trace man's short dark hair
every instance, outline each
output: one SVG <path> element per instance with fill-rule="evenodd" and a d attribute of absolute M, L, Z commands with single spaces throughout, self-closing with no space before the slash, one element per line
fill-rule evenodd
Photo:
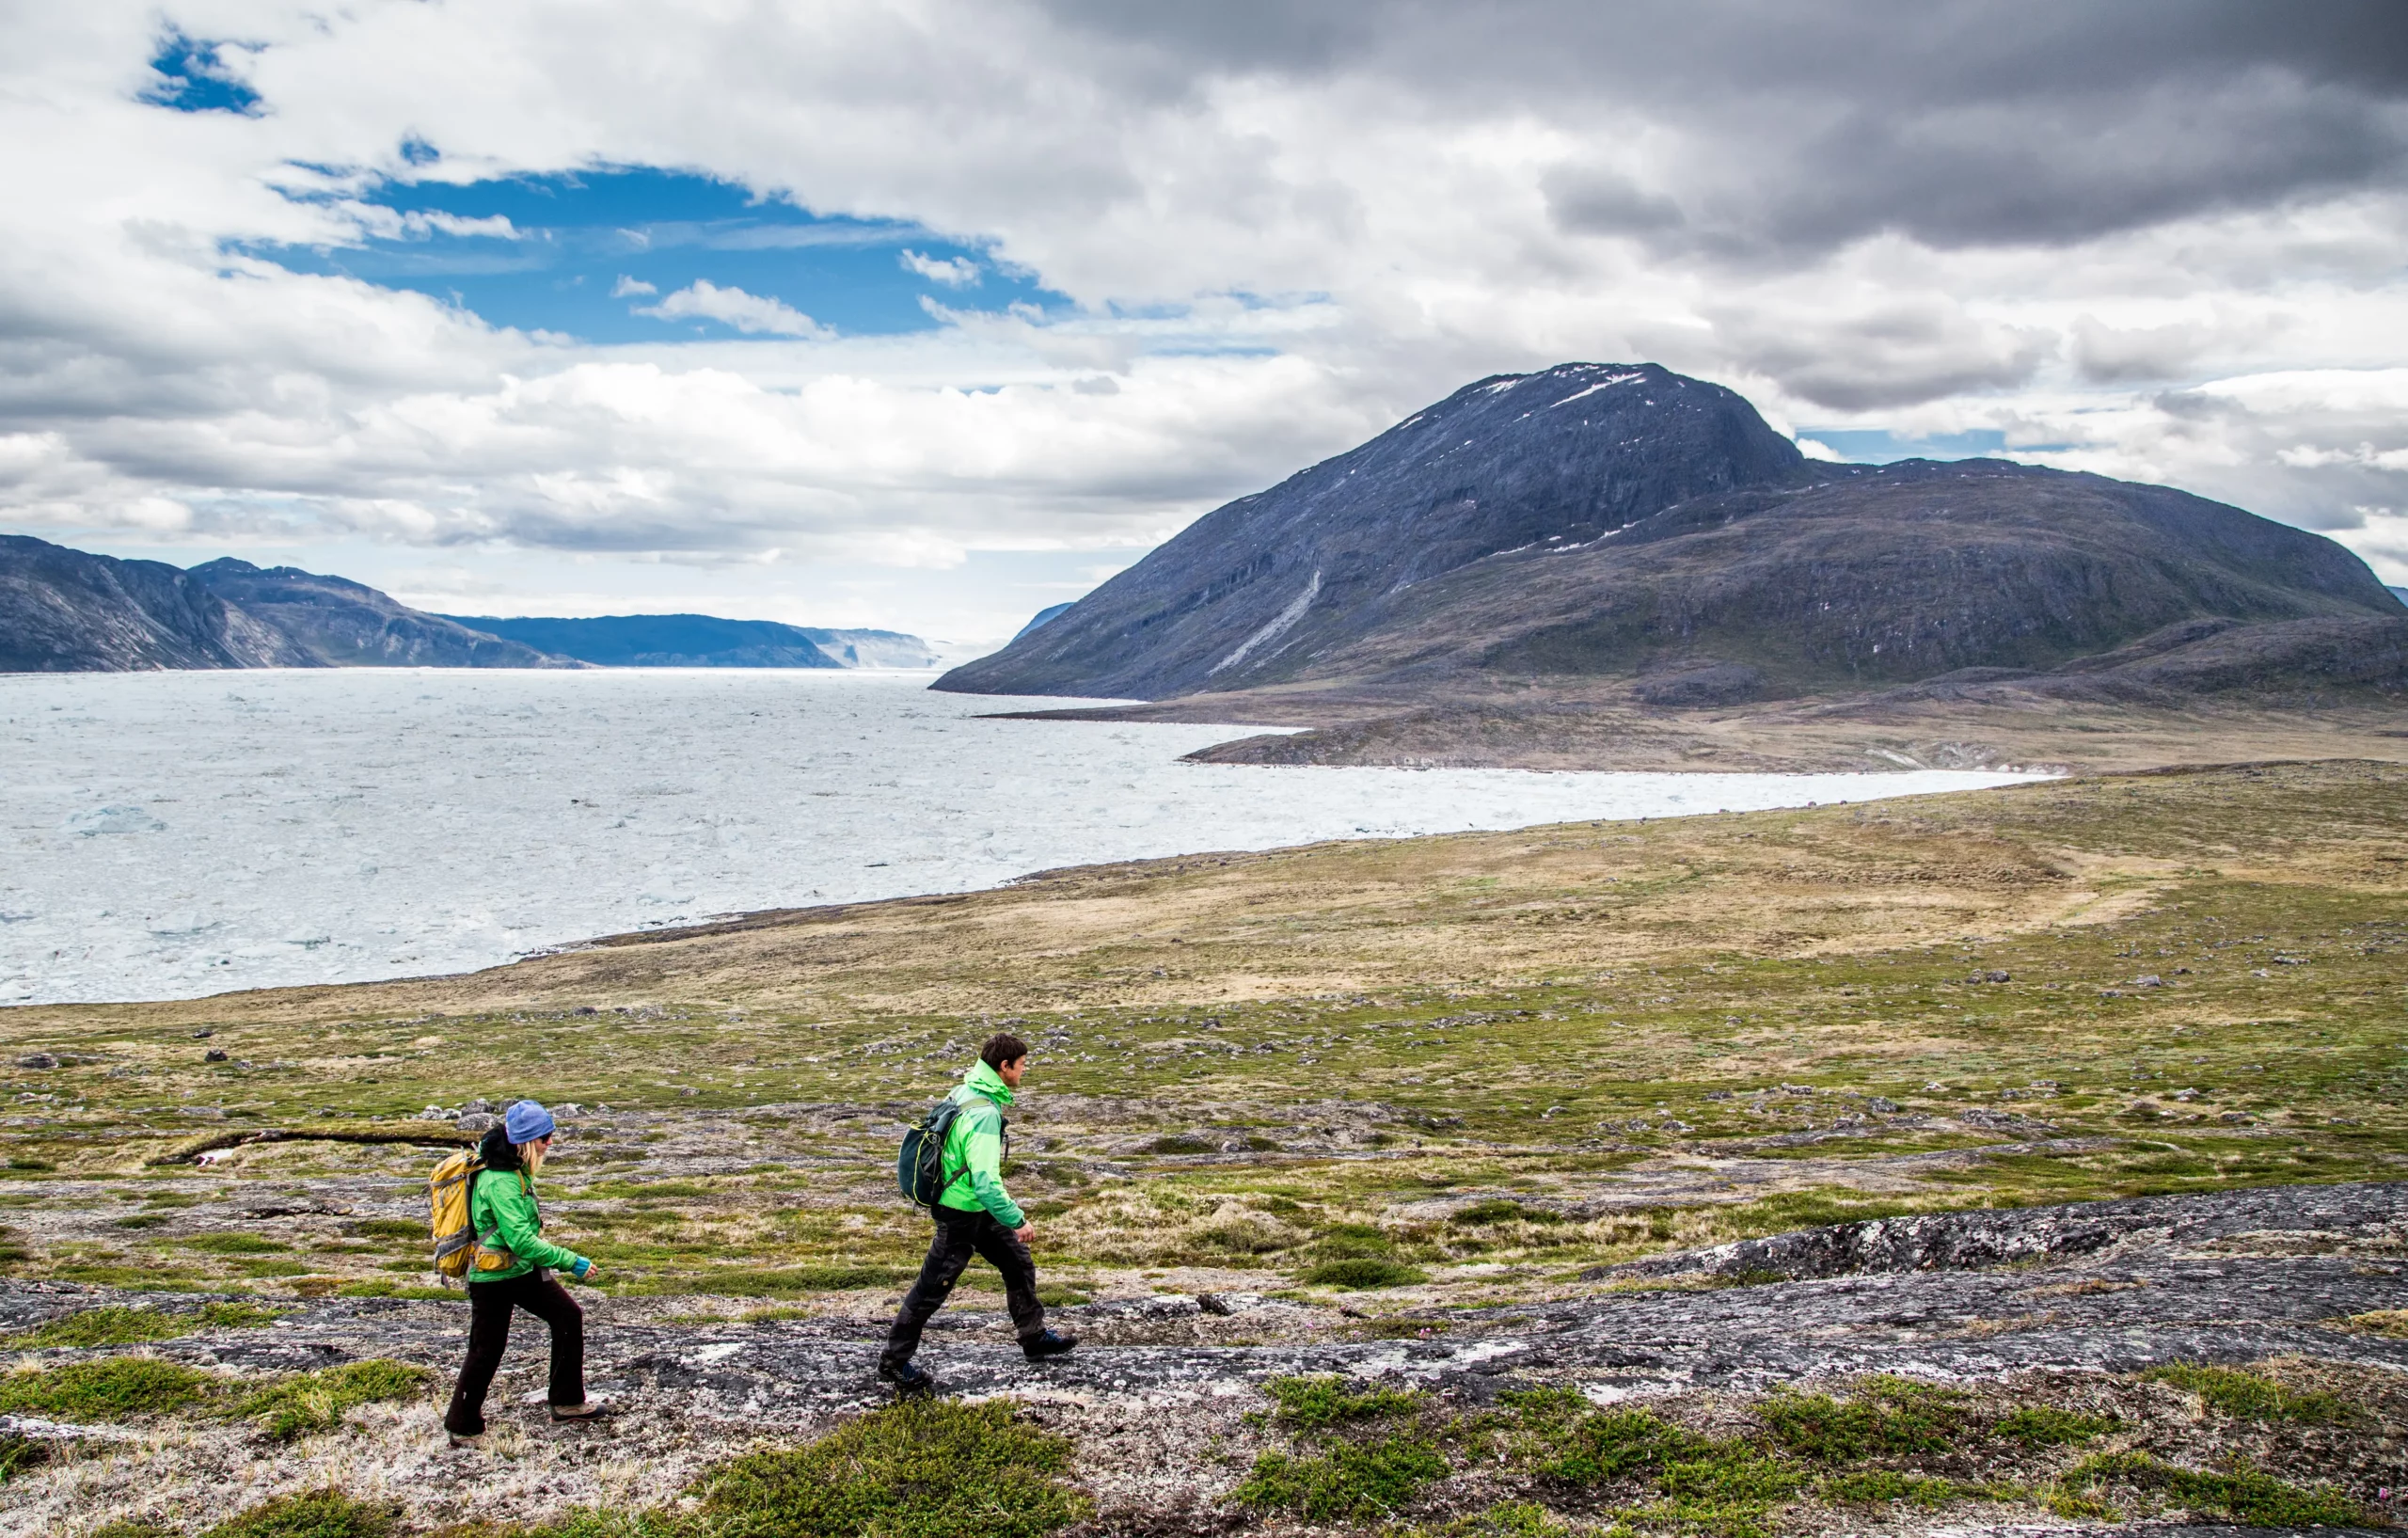
<path fill-rule="evenodd" d="M 988 1039 L 981 1048 L 980 1056 L 982 1061 L 991 1068 L 999 1068 L 1005 1064 L 1028 1055 L 1030 1048 L 1021 1038 L 1008 1032 L 999 1032 Z"/>

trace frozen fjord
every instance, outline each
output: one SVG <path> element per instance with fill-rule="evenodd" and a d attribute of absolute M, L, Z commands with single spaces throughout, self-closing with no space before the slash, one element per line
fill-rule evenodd
<path fill-rule="evenodd" d="M 0 675 L 0 1004 L 125 1001 L 462 971 L 593 936 L 743 911 L 974 889 L 1046 867 L 1219 849 L 1859 800 L 2004 783 L 2024 776 L 1929 771 L 1846 775 L 1653 774 L 1268 768 L 1180 764 L 1180 754 L 1260 727 L 984 721 L 979 714 L 1070 703 L 929 693 L 927 674 L 685 669 L 542 673 L 368 670 Z"/>

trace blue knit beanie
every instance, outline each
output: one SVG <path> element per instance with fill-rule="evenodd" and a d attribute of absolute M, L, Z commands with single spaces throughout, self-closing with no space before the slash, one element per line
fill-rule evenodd
<path fill-rule="evenodd" d="M 553 1118 L 540 1103 L 527 1099 L 512 1104 L 505 1114 L 505 1132 L 510 1142 L 515 1145 L 525 1145 L 552 1134 L 556 1125 Z"/>

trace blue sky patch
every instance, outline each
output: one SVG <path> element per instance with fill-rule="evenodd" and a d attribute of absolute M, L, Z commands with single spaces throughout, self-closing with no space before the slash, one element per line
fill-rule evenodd
<path fill-rule="evenodd" d="M 261 98 L 226 64 L 220 50 L 241 44 L 194 40 L 177 28 L 163 35 L 149 66 L 157 79 L 138 94 L 140 101 L 183 112 L 224 112 L 256 117 L 261 109 Z"/>
<path fill-rule="evenodd" d="M 1026 274 L 999 264 L 985 247 L 942 237 L 915 224 L 825 215 L 704 175 L 645 167 L 614 168 L 458 183 L 431 181 L 384 182 L 360 200 L 391 215 L 385 229 L 357 245 L 331 247 L 254 246 L 246 249 L 297 272 L 350 276 L 383 287 L 420 292 L 459 305 L 497 325 L 554 332 L 598 343 L 914 332 L 937 327 L 927 305 L 992 311 L 1018 303 L 1052 311 L 1069 303 Z M 434 161 L 422 145 L 410 158 L 418 165 Z"/>

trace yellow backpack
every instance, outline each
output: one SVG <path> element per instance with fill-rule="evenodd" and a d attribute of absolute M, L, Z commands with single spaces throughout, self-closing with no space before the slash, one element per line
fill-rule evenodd
<path fill-rule="evenodd" d="M 434 1268 L 446 1278 L 460 1278 L 468 1272 L 477 1237 L 470 1219 L 470 1197 L 476 1176 L 486 1167 L 471 1150 L 452 1154 L 436 1166 L 430 1177 L 431 1236 L 434 1247 Z"/>

